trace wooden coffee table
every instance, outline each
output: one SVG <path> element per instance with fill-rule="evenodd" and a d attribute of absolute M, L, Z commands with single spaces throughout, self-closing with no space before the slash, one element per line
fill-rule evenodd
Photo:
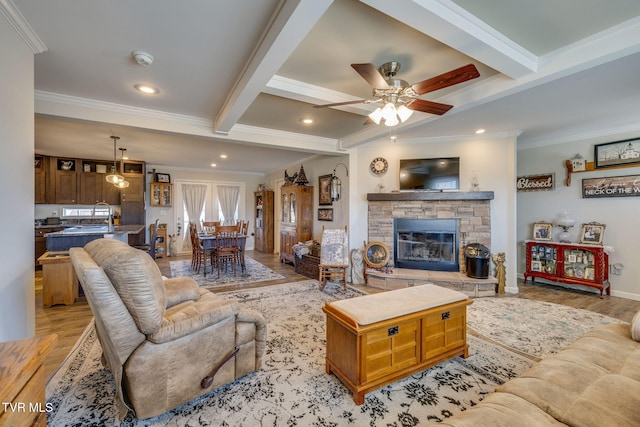
<path fill-rule="evenodd" d="M 466 307 L 473 301 L 462 293 L 430 284 L 326 303 L 323 309 L 327 316 L 326 372 L 335 374 L 352 392 L 355 404 L 362 405 L 366 393 L 458 356 L 468 357 L 468 346 L 466 340 Z"/>

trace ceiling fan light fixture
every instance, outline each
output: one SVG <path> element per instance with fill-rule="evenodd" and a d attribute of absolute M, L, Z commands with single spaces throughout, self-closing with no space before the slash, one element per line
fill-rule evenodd
<path fill-rule="evenodd" d="M 403 104 L 397 110 L 397 114 L 399 117 L 402 123 L 403 123 L 408 119 L 410 118 L 414 111 L 410 109 Z"/>
<path fill-rule="evenodd" d="M 398 116 L 396 115 L 393 116 L 385 120 L 385 125 L 391 127 L 395 126 L 399 124 Z"/>
<path fill-rule="evenodd" d="M 368 115 L 371 120 L 377 125 L 381 123 L 380 122 L 383 116 L 382 109 L 379 107 L 377 107 L 373 112 Z"/>
<path fill-rule="evenodd" d="M 387 102 L 382 109 L 382 116 L 385 120 L 385 124 L 390 121 L 395 117 L 397 121 L 397 112 L 396 108 L 394 104 L 390 102 Z"/>

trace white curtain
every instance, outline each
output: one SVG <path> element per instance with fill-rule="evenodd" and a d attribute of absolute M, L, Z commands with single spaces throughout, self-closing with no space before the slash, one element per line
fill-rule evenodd
<path fill-rule="evenodd" d="M 234 216 L 238 202 L 239 197 L 240 193 L 240 186 L 235 186 L 217 185 L 218 192 L 218 196 L 224 217 L 224 225 L 232 225 L 235 223 Z"/>
<path fill-rule="evenodd" d="M 182 184 L 182 190 L 184 205 L 187 212 L 189 222 L 193 222 L 199 225 L 199 219 L 204 206 L 208 186 L 200 184 Z M 187 229 L 184 234 L 183 242 L 182 246 L 183 250 L 191 250 L 191 243 L 189 230 Z"/>

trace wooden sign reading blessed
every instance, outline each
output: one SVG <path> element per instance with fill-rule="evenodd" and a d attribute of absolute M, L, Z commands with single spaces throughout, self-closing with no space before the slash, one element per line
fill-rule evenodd
<path fill-rule="evenodd" d="M 555 186 L 555 173 L 547 173 L 545 174 L 524 176 L 520 177 L 517 177 L 516 186 L 517 184 L 517 191 L 540 191 L 553 190 Z"/>
<path fill-rule="evenodd" d="M 623 176 L 599 178 L 588 178 L 582 180 L 582 197 L 585 198 L 622 197 L 629 197 L 640 196 L 640 175 L 631 175 L 629 176 Z"/>

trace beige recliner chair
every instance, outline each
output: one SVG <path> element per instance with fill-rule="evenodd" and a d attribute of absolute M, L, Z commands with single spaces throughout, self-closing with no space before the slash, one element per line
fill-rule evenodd
<path fill-rule="evenodd" d="M 262 315 L 255 311 L 241 308 L 239 303 L 225 299 L 198 286 L 192 278 L 163 278 L 158 267 L 148 254 L 113 239 L 98 239 L 89 243 L 83 248 L 70 248 L 71 260 L 95 318 L 97 334 L 103 349 L 103 363 L 113 374 L 117 387 L 117 397 L 120 419 L 124 418 L 128 409 L 132 409 L 138 418 L 147 418 L 161 414 L 233 380 L 260 369 L 266 338 L 266 324 Z M 214 370 L 215 377 L 205 380 Z"/>

